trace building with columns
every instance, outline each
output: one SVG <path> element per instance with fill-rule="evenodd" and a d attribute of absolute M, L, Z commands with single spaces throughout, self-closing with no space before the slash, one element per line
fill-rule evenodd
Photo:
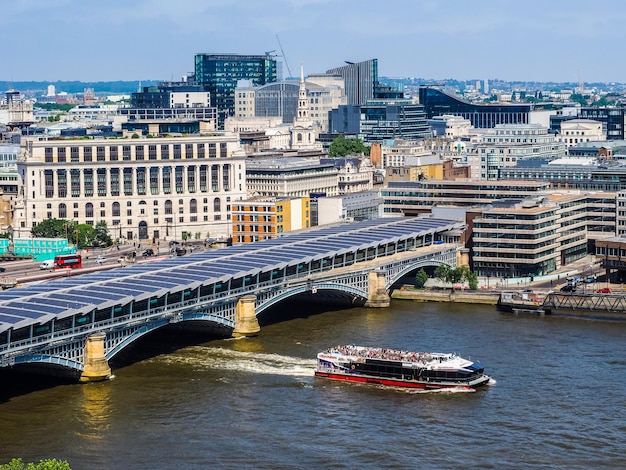
<path fill-rule="evenodd" d="M 27 237 L 36 224 L 48 218 L 67 219 L 92 225 L 105 220 L 112 238 L 133 239 L 179 239 L 183 231 L 199 237 L 229 235 L 231 202 L 246 198 L 246 162 L 236 134 L 214 133 L 209 136 L 136 138 L 53 139 L 31 138 L 23 139 L 17 167 L 22 189 L 15 202 L 13 226 L 16 237 Z"/>

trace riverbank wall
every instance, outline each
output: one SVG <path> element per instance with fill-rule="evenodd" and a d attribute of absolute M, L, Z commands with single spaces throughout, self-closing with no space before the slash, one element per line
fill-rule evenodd
<path fill-rule="evenodd" d="M 464 290 L 454 290 L 442 289 L 438 290 L 416 289 L 396 289 L 391 294 L 391 298 L 396 299 L 410 300 L 426 302 L 447 302 L 468 303 L 498 305 L 499 293 L 495 292 L 474 291 Z"/>

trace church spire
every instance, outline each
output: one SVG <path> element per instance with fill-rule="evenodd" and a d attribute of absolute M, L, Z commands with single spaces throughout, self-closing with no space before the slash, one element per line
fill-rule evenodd
<path fill-rule="evenodd" d="M 303 64 L 301 62 L 300 76 L 299 93 L 297 113 L 297 120 L 308 120 L 308 98 L 304 78 Z"/>

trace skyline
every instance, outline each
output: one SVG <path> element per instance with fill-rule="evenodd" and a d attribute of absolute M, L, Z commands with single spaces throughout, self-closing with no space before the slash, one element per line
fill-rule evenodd
<path fill-rule="evenodd" d="M 461 0 L 395 0 L 384 5 L 370 0 L 272 0 L 261 2 L 250 0 L 185 0 L 183 9 L 166 0 L 139 0 L 130 4 L 117 0 L 95 4 L 73 0 L 59 0 L 53 4 L 45 0 L 18 0 L 3 6 L 5 23 L 0 36 L 4 44 L 17 44 L 14 49 L 8 49 L 0 81 L 59 81 L 176 80 L 193 71 L 195 53 L 227 53 L 261 55 L 270 50 L 283 65 L 284 77 L 289 75 L 285 61 L 294 76 L 302 63 L 306 74 L 320 73 L 348 62 L 378 59 L 379 75 L 391 78 L 418 77 L 432 79 L 498 79 L 510 81 L 566 82 L 626 82 L 626 66 L 619 55 L 608 53 L 623 43 L 626 33 L 621 26 L 626 18 L 626 10 L 620 0 L 601 0 L 594 10 L 580 0 L 526 1 L 518 7 L 496 0 L 487 0 L 469 4 Z"/>

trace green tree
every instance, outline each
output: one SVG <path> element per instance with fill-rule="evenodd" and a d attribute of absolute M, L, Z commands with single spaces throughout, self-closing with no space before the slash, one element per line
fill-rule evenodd
<path fill-rule="evenodd" d="M 416 287 L 421 288 L 423 288 L 426 283 L 428 279 L 428 275 L 422 267 L 416 274 L 415 279 L 415 283 Z"/>
<path fill-rule="evenodd" d="M 42 221 L 32 228 L 31 232 L 34 237 L 51 238 L 68 238 L 70 241 L 77 225 L 76 222 L 70 220 L 50 218 Z"/>
<path fill-rule="evenodd" d="M 329 157 L 333 158 L 342 157 L 349 155 L 369 155 L 369 147 L 365 146 L 361 139 L 348 139 L 341 135 L 334 139 L 329 148 Z"/>
<path fill-rule="evenodd" d="M 582 96 L 584 95 L 577 93 L 575 93 L 571 95 L 571 99 L 573 102 L 581 104 L 583 106 L 587 106 L 587 100 Z"/>
<path fill-rule="evenodd" d="M 13 459 L 6 464 L 0 464 L 0 470 L 72 470 L 68 462 L 54 459 L 46 459 L 36 463 L 24 463 L 20 457 L 19 459 Z"/>
<path fill-rule="evenodd" d="M 109 234 L 107 225 L 105 221 L 99 221 L 95 227 L 94 233 L 93 246 L 107 247 L 112 245 L 113 242 L 111 237 Z"/>
<path fill-rule="evenodd" d="M 73 237 L 71 241 L 74 242 L 79 249 L 90 247 L 94 247 L 95 233 L 95 228 L 88 224 L 80 224 L 76 226 L 73 232 Z"/>
<path fill-rule="evenodd" d="M 468 272 L 467 277 L 468 285 L 470 289 L 474 290 L 478 289 L 478 277 L 475 273 L 471 272 Z"/>
<path fill-rule="evenodd" d="M 434 274 L 436 278 L 442 282 L 446 283 L 450 282 L 449 279 L 449 274 L 451 269 L 450 266 L 444 264 L 440 264 L 436 269 Z"/>

